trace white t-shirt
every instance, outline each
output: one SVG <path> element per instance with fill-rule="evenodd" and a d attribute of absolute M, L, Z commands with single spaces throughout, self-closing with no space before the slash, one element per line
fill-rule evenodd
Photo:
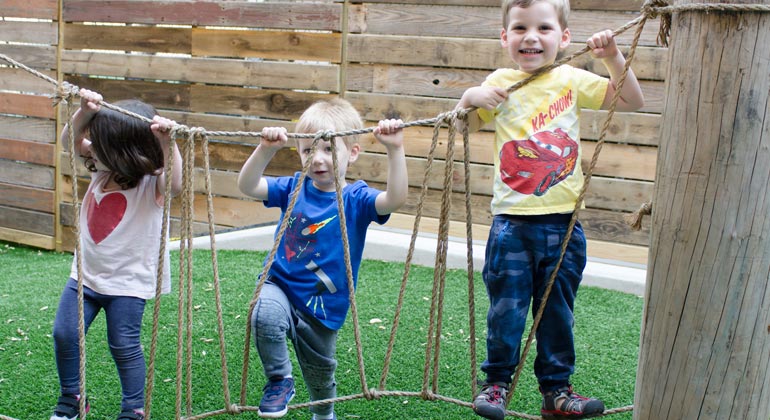
<path fill-rule="evenodd" d="M 110 171 L 99 171 L 92 174 L 92 179 L 83 201 L 80 216 L 80 227 L 82 262 L 83 284 L 100 294 L 116 296 L 131 296 L 146 299 L 155 297 L 156 284 L 162 226 L 163 206 L 156 201 L 157 176 L 145 176 L 133 189 L 104 192 L 102 187 L 109 179 Z M 169 251 L 166 247 L 162 277 L 162 293 L 170 293 Z M 71 277 L 77 279 L 77 258 L 73 258 Z M 167 242 L 167 237 L 162 239 Z"/>

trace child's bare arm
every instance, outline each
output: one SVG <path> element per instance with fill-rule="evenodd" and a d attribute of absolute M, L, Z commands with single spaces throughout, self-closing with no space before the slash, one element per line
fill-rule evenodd
<path fill-rule="evenodd" d="M 81 97 L 80 107 L 74 114 L 71 128 L 68 123 L 64 128 L 61 134 L 61 142 L 65 143 L 69 141 L 69 130 L 72 129 L 74 134 L 75 149 L 75 153 L 82 157 L 91 157 L 90 142 L 85 137 L 85 130 L 90 121 L 101 108 L 102 95 L 86 89 L 80 89 L 79 93 Z"/>
<path fill-rule="evenodd" d="M 466 90 L 458 103 L 455 109 L 463 109 L 472 107 L 481 108 L 488 110 L 492 110 L 506 99 L 508 95 L 506 90 L 498 87 L 486 86 L 477 86 Z M 473 132 L 478 131 L 483 124 L 477 112 L 473 111 L 467 115 L 468 131 Z"/>
<path fill-rule="evenodd" d="M 401 120 L 394 120 L 382 120 L 374 130 L 374 134 L 377 140 L 386 147 L 388 156 L 388 173 L 386 190 L 377 196 L 375 201 L 375 205 L 378 215 L 384 215 L 389 214 L 400 208 L 406 201 L 408 189 L 408 179 L 405 156 L 403 145 L 403 124 Z"/>
<path fill-rule="evenodd" d="M 159 141 L 164 155 L 164 166 L 169 158 L 169 148 L 173 142 L 173 151 L 171 157 L 173 160 L 171 175 L 171 195 L 176 197 L 182 190 L 182 160 L 180 152 L 176 143 L 171 137 L 170 133 L 172 128 L 176 125 L 175 121 L 155 115 L 153 121 L 150 127 L 156 137 Z M 158 178 L 157 192 L 160 196 L 165 194 L 166 178 L 167 175 L 164 171 Z"/>
<path fill-rule="evenodd" d="M 260 144 L 253 152 L 244 164 L 238 178 L 238 186 L 241 192 L 249 196 L 262 200 L 267 199 L 268 191 L 268 185 L 263 176 L 264 170 L 277 151 L 284 147 L 288 140 L 287 131 L 284 127 L 265 127 L 262 131 L 262 135 Z"/>
<path fill-rule="evenodd" d="M 591 49 L 591 54 L 594 58 L 602 60 L 610 75 L 610 82 L 602 105 L 602 109 L 608 108 L 616 91 L 616 84 L 622 74 L 625 64 L 625 59 L 616 44 L 611 30 L 607 30 L 596 33 L 586 42 Z M 632 69 L 629 68 L 626 78 L 620 93 L 620 96 L 616 105 L 617 111 L 624 111 L 628 112 L 640 109 L 644 104 L 644 98 L 638 81 Z"/>

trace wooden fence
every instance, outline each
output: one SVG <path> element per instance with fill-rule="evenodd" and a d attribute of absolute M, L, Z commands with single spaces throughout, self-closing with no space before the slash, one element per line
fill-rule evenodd
<path fill-rule="evenodd" d="M 383 117 L 397 117 L 409 121 L 431 117 L 452 109 L 465 89 L 479 84 L 495 68 L 511 66 L 499 43 L 500 12 L 498 0 L 375 0 L 363 3 L 329 1 L 313 2 L 181 1 L 116 1 L 56 0 L 0 0 L 0 52 L 55 78 L 101 92 L 109 103 L 132 96 L 156 105 L 161 114 L 187 125 L 227 131 L 260 131 L 263 126 L 282 125 L 293 131 L 293 121 L 316 99 L 340 95 L 352 102 L 370 126 Z M 72 173 L 66 153 L 55 141 L 66 116 L 57 116 L 48 96 L 55 87 L 18 69 L 2 65 L 0 72 L 0 239 L 51 249 L 72 248 Z M 651 21 L 645 28 L 633 67 L 641 81 L 647 105 L 637 113 L 618 113 L 613 122 L 581 215 L 592 256 L 646 263 L 647 223 L 639 233 L 628 229 L 621 217 L 651 197 L 655 171 L 660 115 L 663 99 L 667 49 L 655 45 L 659 22 Z M 221 229 L 272 223 L 279 213 L 243 196 L 236 187 L 237 172 L 258 141 L 253 137 L 211 139 L 211 162 L 216 226 Z M 642 0 L 573 0 L 570 21 L 574 52 L 593 31 L 617 28 L 638 16 Z M 484 240 L 490 221 L 493 132 L 485 131 L 473 135 L 470 156 L 474 238 Z M 407 129 L 406 146 L 411 191 L 407 205 L 387 225 L 411 231 L 432 135 L 432 126 Z M 363 138 L 364 153 L 348 172 L 349 176 L 382 187 L 386 179 L 384 150 L 369 135 Z M 437 155 L 424 208 L 422 230 L 435 232 L 443 185 L 443 155 Z M 465 236 L 464 177 L 461 161 L 454 162 L 452 236 Z M 583 112 L 582 130 L 585 165 L 592 155 L 606 111 Z M 287 148 L 280 152 L 267 169 L 270 175 L 287 175 L 300 168 L 296 152 Z M 203 232 L 207 216 L 202 177 L 197 176 L 195 210 L 196 230 Z M 604 66 L 585 55 L 572 64 L 605 75 Z M 618 36 L 622 46 L 629 45 L 633 30 Z M 455 158 L 464 159 L 459 138 Z M 85 178 L 79 178 L 81 195 L 86 189 Z M 180 214 L 175 205 L 171 216 Z M 445 148 L 445 131 L 440 144 Z"/>

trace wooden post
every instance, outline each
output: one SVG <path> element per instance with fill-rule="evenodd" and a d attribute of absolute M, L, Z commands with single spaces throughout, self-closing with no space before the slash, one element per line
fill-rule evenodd
<path fill-rule="evenodd" d="M 646 296 L 636 388 L 634 419 L 770 419 L 770 207 L 770 13 L 680 12 L 673 16 L 669 67 L 658 160 Z M 753 3 L 745 0 L 720 0 L 724 3 Z M 674 6 L 694 1 L 675 0 Z M 756 4 L 770 4 L 770 0 L 752 2 Z"/>

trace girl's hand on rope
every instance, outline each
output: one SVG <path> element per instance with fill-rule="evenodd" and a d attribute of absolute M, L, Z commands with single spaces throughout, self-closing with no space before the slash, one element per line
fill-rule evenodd
<path fill-rule="evenodd" d="M 507 90 L 503 88 L 490 86 L 477 86 L 467 89 L 464 93 L 458 105 L 460 107 L 464 108 L 473 107 L 491 110 L 495 108 L 507 98 L 508 94 Z"/>
<path fill-rule="evenodd" d="M 261 148 L 277 151 L 284 147 L 288 140 L 287 129 L 283 127 L 266 127 L 262 129 L 262 135 L 260 143 Z"/>
<path fill-rule="evenodd" d="M 379 120 L 378 126 L 374 128 L 373 133 L 376 139 L 388 149 L 390 150 L 399 148 L 403 146 L 403 121 L 398 119 Z"/>
<path fill-rule="evenodd" d="M 85 89 L 80 89 L 79 94 L 81 97 L 81 103 L 80 107 L 83 114 L 88 116 L 92 116 L 98 112 L 101 108 L 101 103 L 103 99 L 102 95 L 92 91 Z"/>
<path fill-rule="evenodd" d="M 595 59 L 599 59 L 612 58 L 620 54 L 620 52 L 615 42 L 612 30 L 603 30 L 605 31 L 598 32 L 593 35 L 587 40 L 587 44 L 591 51 L 591 56 Z"/>
<path fill-rule="evenodd" d="M 150 127 L 152 131 L 164 147 L 170 143 L 171 139 L 171 129 L 178 124 L 174 121 L 157 115 L 153 117 L 153 122 Z"/>

